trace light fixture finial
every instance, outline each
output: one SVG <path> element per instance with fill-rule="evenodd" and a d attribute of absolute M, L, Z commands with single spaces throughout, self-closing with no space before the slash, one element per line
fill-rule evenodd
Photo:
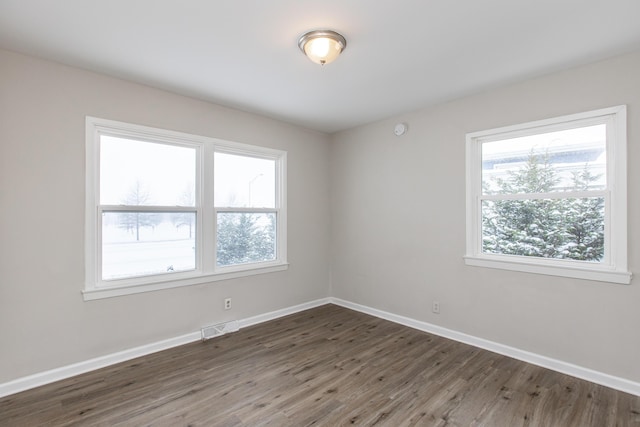
<path fill-rule="evenodd" d="M 327 64 L 335 60 L 346 47 L 346 39 L 337 32 L 329 30 L 316 30 L 305 33 L 298 41 L 298 46 L 307 57 L 312 61 L 321 65 Z"/>

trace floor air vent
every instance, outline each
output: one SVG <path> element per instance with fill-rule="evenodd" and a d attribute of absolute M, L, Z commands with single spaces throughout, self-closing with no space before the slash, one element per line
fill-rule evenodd
<path fill-rule="evenodd" d="M 201 330 L 201 337 L 203 341 L 232 332 L 239 331 L 239 326 L 238 322 L 234 320 L 229 322 L 203 327 Z"/>

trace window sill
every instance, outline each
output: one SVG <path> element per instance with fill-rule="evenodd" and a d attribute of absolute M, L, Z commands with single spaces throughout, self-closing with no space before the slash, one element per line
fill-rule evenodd
<path fill-rule="evenodd" d="M 595 265 L 586 267 L 577 263 L 569 265 L 559 265 L 551 260 L 537 261 L 532 262 L 518 259 L 492 258 L 477 256 L 465 256 L 465 265 L 525 272 L 539 274 L 606 282 L 621 284 L 630 284 L 632 273 L 625 271 L 619 271 Z"/>
<path fill-rule="evenodd" d="M 207 283 L 268 273 L 283 271 L 288 269 L 288 263 L 274 265 L 251 267 L 244 268 L 240 270 L 221 272 L 213 274 L 200 275 L 184 278 L 175 278 L 165 277 L 152 283 L 144 284 L 136 284 L 116 285 L 88 288 L 82 291 L 84 300 L 87 301 L 114 297 L 181 287 Z"/>

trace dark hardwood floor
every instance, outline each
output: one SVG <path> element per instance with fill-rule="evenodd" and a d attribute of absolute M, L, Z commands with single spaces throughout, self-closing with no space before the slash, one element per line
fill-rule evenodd
<path fill-rule="evenodd" d="M 333 305 L 327 305 L 248 328 L 202 343 L 194 343 L 154 354 L 0 399 L 0 424 L 4 426 L 74 425 L 161 426 L 338 426 L 342 425 L 427 426 L 640 426 L 640 398 L 483 350 L 415 330 Z"/>

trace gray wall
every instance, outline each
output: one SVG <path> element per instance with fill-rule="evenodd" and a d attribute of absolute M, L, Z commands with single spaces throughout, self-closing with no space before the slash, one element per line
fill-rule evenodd
<path fill-rule="evenodd" d="M 332 293 L 335 297 L 438 325 L 475 336 L 635 381 L 640 381 L 640 341 L 638 337 L 640 290 L 637 277 L 629 286 L 466 266 L 462 260 L 465 249 L 465 133 L 623 104 L 628 104 L 628 165 L 629 269 L 636 273 L 640 265 L 640 170 L 635 167 L 640 161 L 640 52 L 496 89 L 435 107 L 400 116 L 336 134 L 331 148 L 332 242 Z M 393 125 L 401 120 L 409 124 L 409 133 L 399 138 L 393 134 Z M 433 299 L 441 303 L 441 315 L 430 313 Z"/>
<path fill-rule="evenodd" d="M 272 120 L 85 71 L 0 50 L 0 383 L 32 374 L 197 331 L 201 326 L 232 319 L 241 319 L 325 297 L 329 294 L 328 254 L 329 216 L 329 137 Z M 87 115 L 281 149 L 288 151 L 288 246 L 290 267 L 288 271 L 182 288 L 85 302 L 81 294 L 84 277 L 84 205 L 85 119 Z M 233 297 L 232 311 L 222 311 L 224 297 Z"/>
<path fill-rule="evenodd" d="M 202 325 L 257 315 L 330 295 L 639 382 L 637 324 L 640 320 L 638 280 L 627 286 L 464 266 L 463 257 L 465 240 L 464 133 L 621 104 L 628 104 L 629 204 L 629 268 L 634 273 L 640 264 L 640 172 L 633 166 L 640 161 L 640 52 L 501 88 L 435 107 L 346 131 L 330 137 L 268 119 L 89 72 L 0 50 L 0 361 L 0 383 L 58 367 L 196 331 Z M 86 302 L 81 297 L 84 273 L 84 118 L 88 115 L 287 150 L 289 167 L 289 271 L 208 284 Z M 393 125 L 401 120 L 409 123 L 409 132 L 399 139 L 393 135 Z M 235 307 L 229 312 L 222 311 L 222 298 L 233 297 Z M 430 313 L 432 300 L 441 302 L 441 315 Z"/>

